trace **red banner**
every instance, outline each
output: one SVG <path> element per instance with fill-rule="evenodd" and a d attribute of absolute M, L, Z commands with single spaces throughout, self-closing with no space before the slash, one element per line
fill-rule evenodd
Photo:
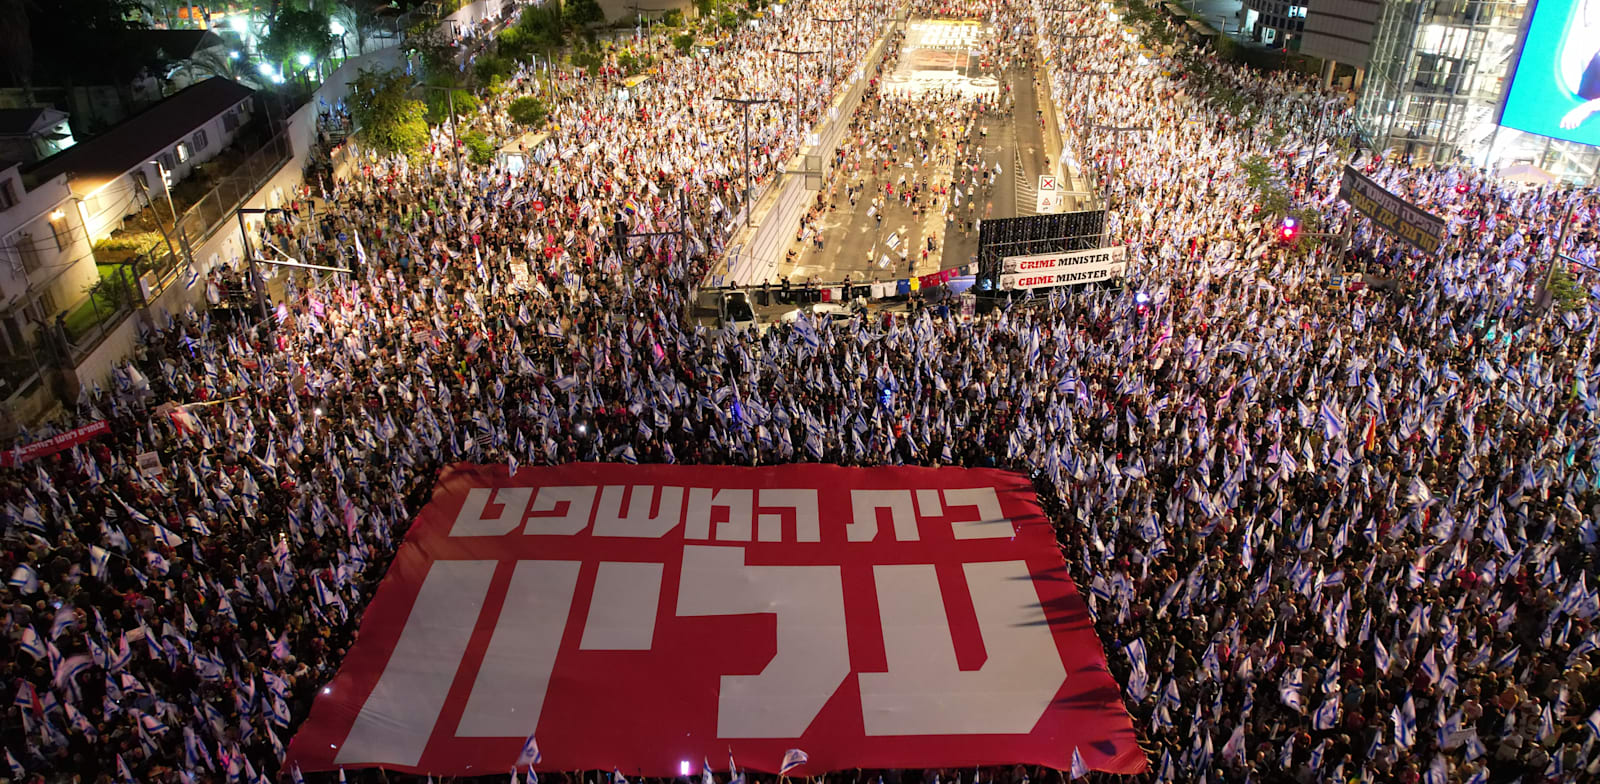
<path fill-rule="evenodd" d="M 100 420 L 93 423 L 60 433 L 49 438 L 37 441 L 0 453 L 0 466 L 14 466 L 73 447 L 103 433 L 109 432 L 109 423 L 105 420 Z"/>
<path fill-rule="evenodd" d="M 1132 774 L 1147 768 L 1082 598 L 1067 574 L 1052 532 L 1025 477 L 994 470 L 902 468 L 853 469 L 816 465 L 752 468 L 576 464 L 552 468 L 525 468 L 509 479 L 505 465 L 449 468 L 409 533 L 361 623 L 359 638 L 291 744 L 289 760 L 308 771 L 373 765 L 419 773 L 463 775 L 506 771 L 531 733 L 543 752 L 540 770 L 619 769 L 628 775 L 672 776 L 733 751 L 742 766 L 775 772 L 786 748 L 804 749 L 811 760 L 792 776 L 846 768 L 942 767 L 1028 763 L 1068 769 L 1075 747 L 1091 769 Z"/>

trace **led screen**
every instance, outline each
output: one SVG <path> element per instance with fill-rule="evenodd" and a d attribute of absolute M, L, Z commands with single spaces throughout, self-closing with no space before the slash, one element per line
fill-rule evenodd
<path fill-rule="evenodd" d="M 1536 6 L 1505 103 L 1502 119 L 1503 126 L 1551 137 L 1600 146 L 1600 0 L 1541 0 Z"/>

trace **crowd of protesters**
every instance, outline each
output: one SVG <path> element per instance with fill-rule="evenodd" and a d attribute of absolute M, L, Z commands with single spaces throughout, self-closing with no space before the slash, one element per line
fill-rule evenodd
<path fill-rule="evenodd" d="M 266 325 L 242 314 L 192 309 L 160 323 L 106 384 L 86 387 L 63 426 L 107 420 L 110 432 L 3 472 L 1 742 L 17 781 L 291 781 L 281 749 L 350 645 L 360 614 L 442 465 L 463 461 L 521 466 L 587 460 L 750 465 L 783 462 L 1002 466 L 1033 475 L 1149 753 L 1152 781 L 1581 782 L 1600 772 L 1594 557 L 1600 464 L 1600 386 L 1591 356 L 1600 316 L 1543 293 L 1552 251 L 1592 259 L 1598 201 L 1590 191 L 1528 190 L 1463 167 L 1427 167 L 1343 146 L 1348 119 L 1340 101 L 1288 76 L 1259 74 L 1190 52 L 1142 54 L 1096 6 L 995 3 L 1036 17 L 1069 139 L 1111 189 L 1111 236 L 1131 257 L 1126 287 L 1044 295 L 969 321 L 929 307 L 733 333 L 686 321 L 693 290 L 725 237 L 711 214 L 738 211 L 740 112 L 712 101 L 721 95 L 792 91 L 792 75 L 756 65 L 799 30 L 740 29 L 719 58 L 669 60 L 647 90 L 619 99 L 613 85 L 589 84 L 558 109 L 561 130 L 520 174 L 454 164 L 446 149 L 424 162 L 378 160 L 331 189 L 317 219 L 268 224 L 268 237 L 288 252 L 354 270 L 317 286 L 289 280 Z M 1345 161 L 1450 222 L 1442 250 L 1425 256 L 1349 212 L 1336 193 Z M 1276 216 L 1261 214 L 1243 161 L 1258 156 L 1316 218 L 1308 232 L 1349 235 L 1352 254 L 1385 288 L 1328 285 L 1339 246 L 1278 241 Z M 609 237 L 618 208 L 636 232 L 674 225 L 681 193 L 693 212 L 689 262 L 670 238 L 631 240 L 623 258 Z M 751 134 L 767 173 L 794 143 L 787 111 L 772 111 Z M 819 61 L 802 76 L 821 96 L 833 71 Z M 1091 132 L 1089 121 L 1150 130 L 1114 137 Z M 1118 73 L 1086 89 L 1084 72 Z"/>

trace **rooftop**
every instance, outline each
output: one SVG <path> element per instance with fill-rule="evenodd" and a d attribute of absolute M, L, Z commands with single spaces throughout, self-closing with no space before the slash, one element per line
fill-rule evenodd
<path fill-rule="evenodd" d="M 66 114 L 49 106 L 36 106 L 32 107 L 0 109 L 0 136 L 26 136 L 55 124 L 68 118 Z"/>
<path fill-rule="evenodd" d="M 252 89 L 228 79 L 214 77 L 183 90 L 97 136 L 38 162 L 26 171 L 31 182 L 42 182 L 64 173 L 72 180 L 74 192 L 90 193 L 130 171 L 182 140 L 196 128 L 254 94 Z"/>

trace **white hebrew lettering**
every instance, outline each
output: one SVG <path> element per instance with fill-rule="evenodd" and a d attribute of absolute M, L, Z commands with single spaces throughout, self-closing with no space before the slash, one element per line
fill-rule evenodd
<path fill-rule="evenodd" d="M 455 735 L 462 737 L 496 737 L 531 734 L 537 725 L 575 592 L 580 563 L 573 561 L 518 561 L 508 587 L 506 597 Z"/>
<path fill-rule="evenodd" d="M 950 734 L 1018 734 L 1031 732 L 1066 678 L 1065 669 L 1025 561 L 1003 561 L 963 565 L 987 656 L 980 670 L 960 671 L 955 657 L 953 641 L 934 565 L 878 565 L 874 571 L 888 672 L 859 674 L 864 724 L 868 736 Z"/>
<path fill-rule="evenodd" d="M 521 523 L 533 488 L 521 487 L 502 487 L 497 490 L 486 488 L 474 488 L 468 491 L 467 496 L 451 530 L 450 535 L 462 537 L 475 536 L 501 536 L 512 532 Z M 492 494 L 495 503 L 501 505 L 500 513 L 494 517 L 484 518 Z"/>
<path fill-rule="evenodd" d="M 985 538 L 1010 538 L 1015 532 L 1010 520 L 1005 518 L 994 486 L 966 489 L 949 489 L 944 491 L 944 500 L 949 507 L 976 507 L 978 519 L 969 521 L 957 521 L 951 523 L 954 538 L 958 540 Z"/>
<path fill-rule="evenodd" d="M 722 675 L 718 699 L 718 736 L 722 738 L 795 738 L 800 737 L 850 672 L 840 566 L 745 566 L 742 547 L 686 546 L 684 551 L 677 609 L 678 616 L 738 615 L 768 613 L 776 616 L 776 653 L 758 675 Z"/>
<path fill-rule="evenodd" d="M 875 540 L 878 532 L 878 509 L 889 508 L 896 541 L 919 541 L 919 534 L 910 490 L 864 490 L 856 489 L 851 491 L 852 509 L 852 521 L 847 527 L 847 540 L 851 542 L 866 542 Z"/>
<path fill-rule="evenodd" d="M 598 567 L 589 612 L 579 650 L 647 650 L 651 648 L 657 617 L 664 565 L 660 563 L 634 562 L 601 562 Z"/>
<path fill-rule="evenodd" d="M 675 486 L 659 487 L 660 502 L 658 512 L 653 516 L 649 513 L 658 488 L 648 485 L 631 486 L 609 485 L 602 488 L 596 511 L 593 532 L 595 536 L 647 538 L 660 538 L 679 524 L 683 509 L 683 488 Z M 630 490 L 626 517 L 621 510 L 624 490 Z"/>
<path fill-rule="evenodd" d="M 380 678 L 362 707 L 335 761 L 339 764 L 378 763 L 415 766 L 428 742 L 463 657 L 498 561 L 434 561 L 423 581 L 416 600 Z"/>
<path fill-rule="evenodd" d="M 820 527 L 816 489 L 769 488 L 760 490 L 759 497 L 760 506 L 764 509 L 786 507 L 794 509 L 796 538 L 798 542 L 820 542 Z M 758 519 L 759 525 L 758 540 L 765 542 L 782 542 L 782 516 L 777 514 L 761 514 Z"/>
<path fill-rule="evenodd" d="M 524 533 L 531 535 L 575 535 L 588 526 L 597 486 L 555 486 L 540 488 L 530 508 L 530 512 L 554 512 L 559 503 L 567 503 L 566 511 L 560 515 L 530 516 Z"/>
<path fill-rule="evenodd" d="M 727 509 L 727 520 L 718 522 L 716 536 L 717 541 L 732 541 L 747 542 L 751 540 L 752 527 L 751 522 L 753 490 L 747 489 L 729 488 L 714 491 L 708 488 L 690 488 L 685 520 L 685 538 L 703 540 L 710 536 L 710 523 L 714 506 Z"/>

